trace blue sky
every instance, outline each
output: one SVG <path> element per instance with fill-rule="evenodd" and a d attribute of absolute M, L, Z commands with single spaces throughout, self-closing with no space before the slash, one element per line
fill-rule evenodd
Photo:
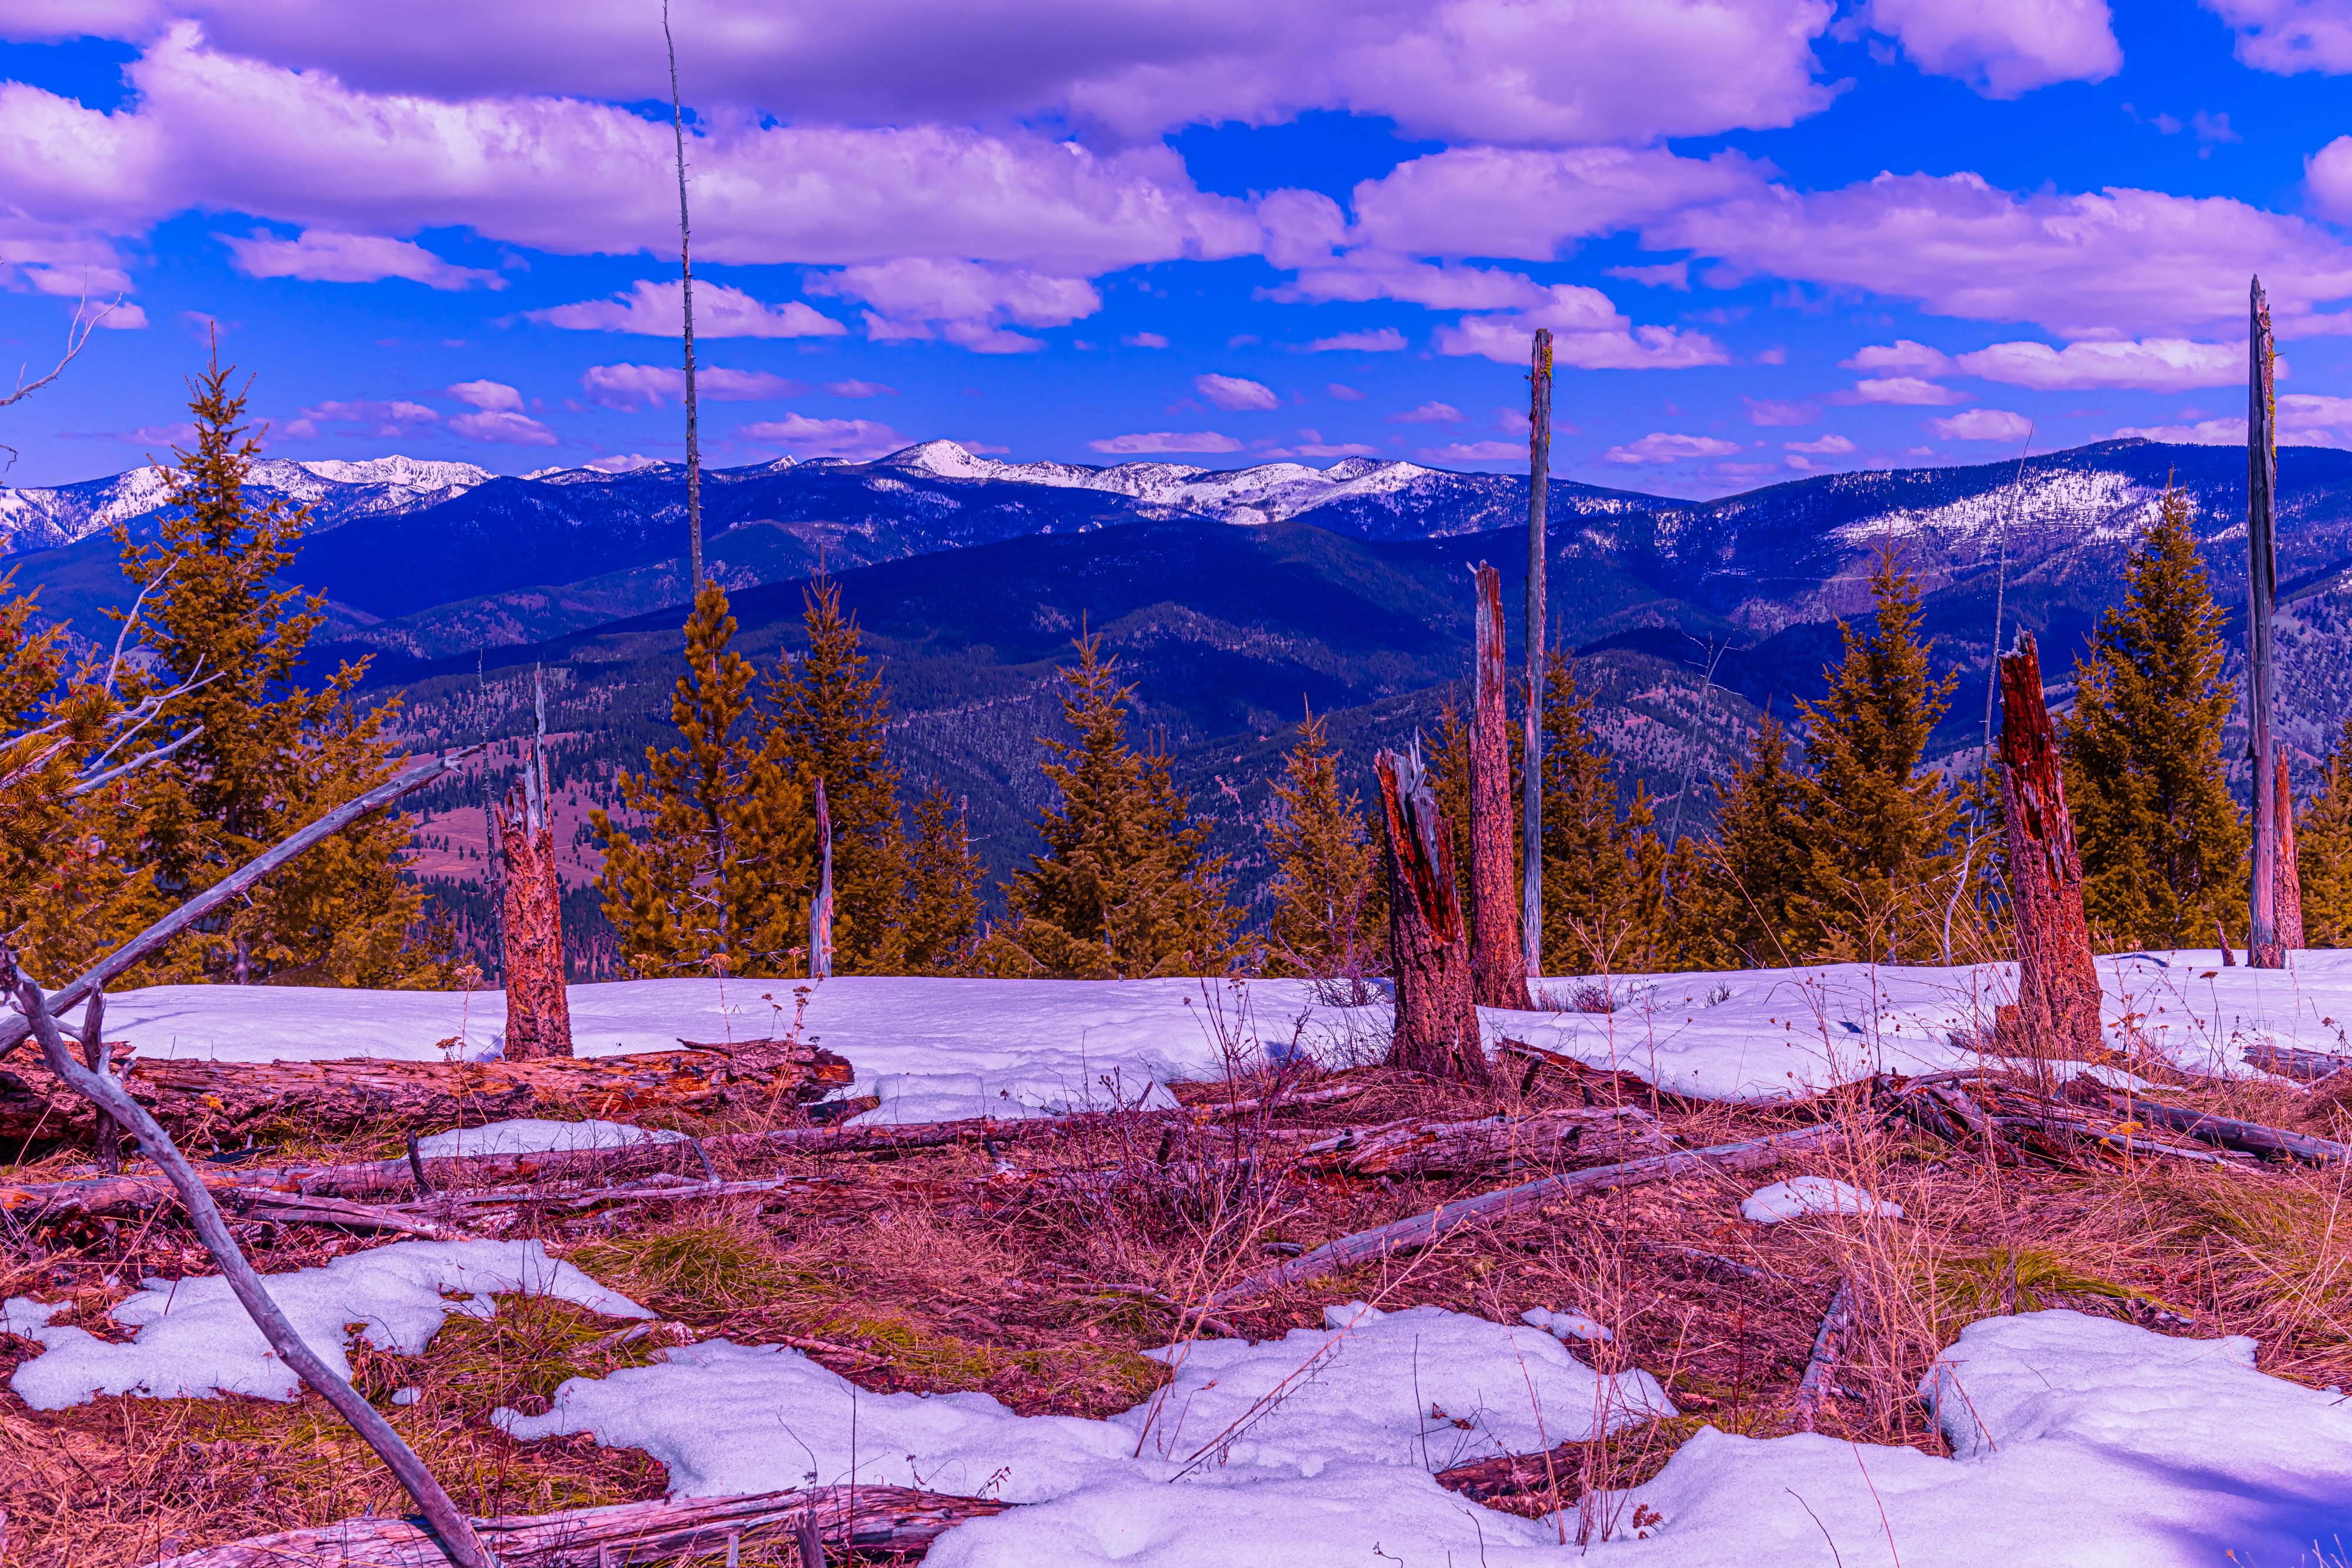
<path fill-rule="evenodd" d="M 676 0 L 680 76 L 691 118 L 707 462 L 873 453 L 937 435 L 1014 460 L 1159 458 L 1215 466 L 1365 454 L 1480 469 L 1524 465 L 1522 356 L 1535 325 L 1560 335 L 1556 473 L 1627 488 L 1713 495 L 1831 469 L 1993 458 L 2133 432 L 2242 440 L 2243 287 L 2261 270 L 2280 321 L 2285 439 L 2352 444 L 2352 0 L 2147 0 L 2113 14 L 2097 0 L 1350 0 L 1274 9 L 1236 0 L 1044 0 L 986 10 L 911 0 L 850 7 Z M 16 0 L 0 21 L 0 338 L 36 374 L 53 361 L 81 292 L 120 304 L 64 379 L 0 416 L 19 485 L 111 474 L 169 444 L 212 322 L 287 457 L 447 456 L 503 471 L 677 455 L 675 210 L 658 9 L 643 0 L 551 8 L 488 0 Z"/>

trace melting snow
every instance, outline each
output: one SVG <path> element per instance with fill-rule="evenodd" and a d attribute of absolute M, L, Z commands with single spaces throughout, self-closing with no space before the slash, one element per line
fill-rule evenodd
<path fill-rule="evenodd" d="M 62 1309 L 15 1297 L 0 1307 L 0 1329 L 41 1342 L 45 1353 L 17 1367 L 10 1385 L 33 1409 L 58 1410 L 107 1393 L 152 1397 L 209 1397 L 230 1393 L 289 1401 L 299 1392 L 299 1379 L 268 1345 L 223 1278 L 205 1276 L 177 1281 L 152 1280 L 109 1314 L 136 1334 L 131 1344 L 109 1343 L 81 1329 L 50 1322 Z M 404 1354 L 419 1354 L 451 1313 L 487 1318 L 495 1311 L 494 1293 L 551 1296 L 612 1317 L 649 1318 L 655 1314 L 601 1285 L 571 1264 L 551 1260 L 537 1241 L 403 1242 L 339 1258 L 323 1266 L 266 1277 L 268 1291 L 308 1345 L 347 1376 L 350 1325 L 358 1324 L 370 1345 Z"/>
<path fill-rule="evenodd" d="M 1806 1175 L 1758 1188 L 1741 1202 L 1740 1214 L 1750 1221 L 1768 1224 L 1818 1214 L 1877 1214 L 1900 1218 L 1904 1212 L 1898 1204 L 1878 1199 L 1860 1188 L 1825 1177 Z"/>
<path fill-rule="evenodd" d="M 683 1135 L 673 1131 L 640 1128 L 631 1124 L 594 1119 L 569 1123 L 521 1117 L 435 1134 L 418 1140 L 418 1152 L 422 1157 L 474 1156 L 623 1147 L 631 1145 L 683 1142 Z"/>

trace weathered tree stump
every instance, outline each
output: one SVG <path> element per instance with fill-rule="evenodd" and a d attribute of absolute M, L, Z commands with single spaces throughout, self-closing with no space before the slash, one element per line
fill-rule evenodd
<path fill-rule="evenodd" d="M 2297 950 L 2305 946 L 2294 824 L 2294 807 L 2291 785 L 2288 755 L 2281 747 L 2274 769 L 2275 797 L 2274 819 L 2278 841 L 2277 883 L 2274 897 L 2275 932 L 2283 950 Z"/>
<path fill-rule="evenodd" d="M 2021 632 L 2012 651 L 1999 658 L 2003 717 L 2001 786 L 2020 970 L 2018 1002 L 2009 1019 L 2011 1046 L 2024 1054 L 2082 1060 L 2096 1053 L 2102 1046 L 2100 989 L 2085 922 L 2082 866 L 2065 800 L 2054 732 L 2045 703 L 2034 639 Z"/>
<path fill-rule="evenodd" d="M 1416 744 L 1409 753 L 1382 751 L 1375 762 L 1388 831 L 1385 839 L 1395 1003 L 1391 1064 L 1443 1078 L 1484 1083 L 1489 1077 L 1474 998 L 1466 936 L 1453 862 L 1451 842 Z"/>
<path fill-rule="evenodd" d="M 543 811 L 530 809 L 544 797 L 528 791 L 524 799 L 503 805 L 497 813 L 502 871 L 502 914 L 506 1021 L 504 1052 L 510 1061 L 572 1057 L 573 1050 L 568 1004 L 554 835 Z"/>
<path fill-rule="evenodd" d="M 1475 567 L 1475 698 L 1469 751 L 1471 954 L 1474 998 L 1480 1006 L 1523 1009 L 1528 1008 L 1528 968 L 1521 940 L 1509 747 L 1504 632 L 1498 570 L 1482 561 Z"/>

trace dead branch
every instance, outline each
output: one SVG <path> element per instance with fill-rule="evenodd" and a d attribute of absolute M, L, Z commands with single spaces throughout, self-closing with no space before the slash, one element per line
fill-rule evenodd
<path fill-rule="evenodd" d="M 2228 1149 L 2273 1157 L 2285 1157 L 2319 1165 L 2352 1159 L 2352 1145 L 2317 1136 L 2153 1102 L 2108 1090 L 2105 1097 L 2109 1107 L 2121 1108 L 2130 1118 L 2167 1128 Z"/>
<path fill-rule="evenodd" d="M 1818 1329 L 1811 1357 L 1799 1385 L 1794 1418 L 1799 1430 L 1813 1432 L 1820 1405 L 1833 1393 L 1835 1366 L 1842 1356 L 1853 1316 L 1853 1296 L 1851 1281 L 1843 1277 Z"/>
<path fill-rule="evenodd" d="M 1727 1145 L 1674 1153 L 1549 1176 L 1480 1195 L 1381 1227 L 1346 1236 L 1241 1281 L 1211 1297 L 1205 1304 L 1213 1309 L 1255 1297 L 1286 1285 L 1433 1244 L 1447 1233 L 1474 1219 L 1491 1218 L 1550 1201 L 1708 1170 L 1748 1170 L 1775 1163 L 1786 1153 L 1824 1147 L 1843 1136 L 1837 1124 L 1824 1124 Z"/>
<path fill-rule="evenodd" d="M 2352 1056 L 2259 1042 L 2246 1047 L 2242 1055 L 2249 1065 L 2275 1075 L 2311 1083 L 2352 1068 Z"/>
<path fill-rule="evenodd" d="M 1654 1117 L 1636 1106 L 1551 1110 L 1526 1115 L 1501 1114 L 1463 1123 L 1410 1119 L 1372 1127 L 1347 1130 L 1307 1145 L 1301 1153 L 1307 1168 L 1353 1176 L 1418 1176 L 1541 1165 L 1553 1166 L 1572 1156 L 1618 1161 L 1639 1155 L 1666 1152 L 1668 1143 Z"/>
<path fill-rule="evenodd" d="M 0 407 L 6 407 L 24 400 L 56 381 L 78 356 L 100 325 L 122 303 L 121 297 L 90 314 L 86 295 L 78 303 L 74 316 L 68 325 L 66 348 L 58 362 L 44 375 L 29 383 L 24 382 L 22 371 L 14 392 L 0 395 Z"/>

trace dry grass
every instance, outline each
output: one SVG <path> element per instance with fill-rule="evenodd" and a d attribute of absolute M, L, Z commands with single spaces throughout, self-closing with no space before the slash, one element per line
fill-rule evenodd
<path fill-rule="evenodd" d="M 1686 1414 L 1623 1430 L 1561 1455 L 1543 1494 L 1496 1504 L 1536 1514 L 1563 1506 L 1601 1530 L 1610 1491 L 1648 1479 L 1700 1422 L 1763 1437 L 1785 1431 L 1818 1322 L 1840 1278 L 1853 1281 L 1860 1322 L 1822 1430 L 1938 1450 L 1915 1391 L 1928 1365 L 1968 1321 L 2061 1305 L 2189 1335 L 2253 1334 L 2264 1369 L 2316 1385 L 2352 1383 L 2352 1281 L 2342 1174 L 2269 1166 L 2243 1170 L 2092 1157 L 2078 1168 L 1999 1165 L 1920 1135 L 1885 1131 L 1858 1094 L 1797 1110 L 1685 1103 L 1606 1075 L 1509 1074 L 1484 1091 L 1367 1068 L 1354 1100 L 1189 1131 L 1147 1117 L 1113 1117 L 991 1149 L 963 1145 L 882 1157 L 738 1157 L 721 1174 L 822 1177 L 794 1195 L 562 1216 L 520 1213 L 510 1225 L 701 1338 L 824 1341 L 860 1354 L 817 1356 L 876 1391 L 984 1389 L 1020 1412 L 1104 1416 L 1142 1401 L 1163 1374 L 1139 1352 L 1201 1330 L 1189 1304 L 1294 1250 L 1529 1174 L 1358 1183 L 1296 1176 L 1299 1129 L 1636 1098 L 1687 1145 L 1753 1135 L 1828 1110 L 1849 1123 L 1845 1146 L 1753 1179 L 1703 1176 L 1573 1200 L 1457 1232 L 1427 1251 L 1270 1293 L 1231 1315 L 1254 1338 L 1318 1322 L 1326 1302 L 1434 1303 L 1510 1323 L 1530 1306 L 1585 1312 L 1615 1330 L 1614 1342 L 1579 1348 L 1601 1370 L 1648 1369 Z M 44 1568 L 127 1568 L 182 1547 L 404 1504 L 370 1457 L 317 1403 L 110 1399 L 43 1415 L 0 1393 L 0 1506 L 9 1511 L 10 1561 Z M 597 1347 L 614 1325 L 552 1302 L 510 1299 L 488 1321 L 454 1317 L 420 1357 L 357 1353 L 356 1381 L 375 1400 L 413 1386 L 420 1398 L 385 1410 L 471 1509 L 524 1512 L 658 1495 L 664 1478 L 650 1459 L 576 1439 L 513 1444 L 487 1424 L 493 1408 L 539 1409 L 559 1383 L 651 1360 L 661 1339 Z M 76 1297 L 84 1327 L 141 1277 L 210 1271 L 180 1226 L 54 1227 L 0 1249 L 0 1292 Z M 1906 1218 L 1830 1217 L 1759 1228 L 1738 1218 L 1738 1201 L 1756 1182 L 1810 1170 L 1854 1183 L 1903 1205 Z M 248 1239 L 264 1269 L 284 1270 L 375 1242 L 314 1228 L 253 1228 Z M 2291 1091 L 2225 1088 L 2208 1107 L 2274 1123 L 2304 1112 Z M 1190 1099 L 1234 1098 L 1269 1086 L 1258 1081 L 1187 1089 Z M 37 1347 L 0 1337 L 0 1377 Z M 345 1159 L 377 1150 L 340 1144 L 310 1152 Z"/>

